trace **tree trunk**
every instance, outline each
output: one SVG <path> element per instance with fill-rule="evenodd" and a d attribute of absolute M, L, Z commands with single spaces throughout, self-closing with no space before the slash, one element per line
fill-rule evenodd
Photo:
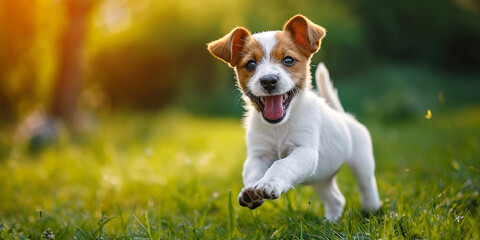
<path fill-rule="evenodd" d="M 77 107 L 77 99 L 80 92 L 82 74 L 81 73 L 82 52 L 86 31 L 87 16 L 92 6 L 92 0 L 66 0 L 66 25 L 60 37 L 57 76 L 53 91 L 53 98 L 51 104 L 50 114 L 57 118 L 67 121 L 73 120 Z"/>

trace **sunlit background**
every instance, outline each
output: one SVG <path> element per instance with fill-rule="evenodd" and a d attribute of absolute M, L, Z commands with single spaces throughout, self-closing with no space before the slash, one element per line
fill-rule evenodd
<path fill-rule="evenodd" d="M 440 92 L 455 104 L 467 104 L 479 101 L 478 75 L 480 63 L 480 32 L 479 3 L 473 0 L 407 1 L 235 1 L 213 0 L 199 1 L 101 0 L 3 0 L 0 5 L 0 111 L 2 122 L 20 121 L 37 110 L 66 119 L 71 119 L 79 110 L 90 113 L 115 111 L 120 109 L 145 110 L 156 110 L 169 106 L 180 107 L 197 113 L 224 116 L 241 116 L 241 104 L 236 104 L 239 92 L 234 90 L 233 71 L 210 56 L 205 48 L 206 43 L 222 36 L 236 26 L 245 26 L 253 32 L 280 29 L 285 21 L 295 14 L 302 13 L 326 28 L 328 32 L 320 52 L 314 56 L 312 63 L 325 62 L 337 84 L 343 89 L 339 92 L 347 108 L 358 114 L 382 114 L 386 111 L 395 118 L 421 111 L 435 102 L 435 95 Z"/>
<path fill-rule="evenodd" d="M 418 169 L 428 170 L 430 162 L 417 159 L 423 152 L 424 147 L 444 161 L 442 166 L 454 166 L 453 171 L 459 171 L 462 161 L 468 166 L 478 154 L 478 139 L 468 135 L 479 131 L 480 123 L 480 4 L 477 0 L 364 0 L 280 1 L 241 0 L 0 0 L 0 165 L 0 188 L 4 189 L 0 203 L 0 216 L 12 219 L 21 211 L 27 221 L 35 222 L 39 211 L 51 212 L 62 209 L 52 215 L 69 215 L 61 211 L 71 208 L 52 204 L 76 199 L 81 209 L 97 219 L 119 207 L 128 213 L 129 209 L 153 208 L 157 204 L 172 204 L 163 190 L 167 189 L 180 200 L 179 191 L 195 192 L 191 186 L 196 186 L 214 199 L 205 206 L 200 202 L 210 198 L 203 194 L 197 202 L 182 205 L 193 211 L 217 205 L 215 199 L 225 199 L 227 189 L 233 187 L 234 197 L 241 186 L 240 169 L 245 153 L 241 120 L 243 109 L 239 91 L 235 87 L 234 73 L 228 66 L 210 55 L 205 44 L 221 37 L 237 26 L 244 26 L 253 32 L 280 30 L 285 22 L 295 14 L 302 14 L 328 30 L 320 51 L 312 59 L 312 71 L 320 61 L 325 63 L 337 88 L 344 108 L 355 115 L 371 129 L 381 169 L 393 171 L 400 165 L 400 175 L 413 168 L 411 162 L 422 165 Z M 396 181 L 378 180 L 383 197 L 393 199 L 389 192 Z M 463 160 L 453 153 L 456 145 L 471 147 Z M 449 129 L 462 139 L 445 147 L 441 138 L 450 139 Z M 439 116 L 451 116 L 427 127 L 416 121 L 434 120 Z M 56 201 L 41 198 L 43 192 L 56 196 Z M 177 176 L 184 172 L 190 176 L 184 184 Z M 108 196 L 123 198 L 125 202 L 108 201 Z M 215 171 L 212 162 L 228 170 L 221 172 Z M 433 134 L 422 140 L 425 133 L 419 130 L 433 130 Z M 431 170 L 432 177 L 441 175 L 442 170 Z M 453 128 L 444 129 L 444 122 L 453 122 Z M 428 174 L 422 174 L 422 179 L 433 183 Z M 155 193 L 165 197 L 150 198 Z M 220 187 L 219 182 L 233 184 Z M 176 215 L 164 211 L 164 216 Z M 29 186 L 33 182 L 43 184 Z"/>

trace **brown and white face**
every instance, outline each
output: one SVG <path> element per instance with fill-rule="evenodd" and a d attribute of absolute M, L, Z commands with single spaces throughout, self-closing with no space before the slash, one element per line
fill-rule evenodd
<path fill-rule="evenodd" d="M 226 62 L 235 69 L 239 86 L 242 91 L 251 101 L 267 122 L 272 123 L 280 123 L 288 114 L 288 107 L 298 91 L 309 85 L 310 56 L 320 48 L 321 41 L 325 34 L 325 29 L 313 23 L 303 16 L 298 15 L 287 21 L 282 31 L 273 31 L 251 34 L 246 28 L 238 27 L 222 38 L 208 44 L 208 50 L 216 57 Z"/>

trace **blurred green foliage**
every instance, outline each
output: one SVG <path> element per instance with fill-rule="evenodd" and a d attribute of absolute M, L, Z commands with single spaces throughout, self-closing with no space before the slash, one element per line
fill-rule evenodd
<path fill-rule="evenodd" d="M 242 111 L 238 92 L 235 92 L 233 73 L 227 66 L 209 55 L 205 44 L 222 36 L 236 26 L 245 26 L 253 32 L 280 29 L 285 21 L 295 14 L 302 13 L 326 28 L 328 32 L 320 52 L 315 55 L 312 64 L 316 65 L 320 61 L 325 62 L 336 82 L 343 86 L 369 85 L 373 90 L 385 75 L 404 74 L 397 65 L 405 64 L 433 73 L 417 80 L 430 83 L 426 88 L 438 90 L 436 76 L 445 74 L 453 76 L 449 81 L 451 85 L 464 84 L 466 89 L 479 86 L 465 79 L 479 77 L 480 68 L 480 6 L 477 1 L 445 0 L 405 0 L 383 1 L 379 0 L 317 1 L 257 1 L 249 0 L 241 1 L 207 0 L 199 1 L 147 0 L 4 0 L 0 2 L 0 116 L 15 120 L 38 108 L 48 108 L 52 98 L 55 73 L 58 69 L 59 36 L 62 28 L 66 23 L 65 5 L 73 1 L 85 1 L 92 5 L 88 15 L 88 28 L 82 52 L 81 67 L 82 91 L 79 101 L 82 108 L 93 111 L 106 111 L 119 108 L 154 109 L 168 105 L 181 106 L 191 111 L 206 114 L 239 116 Z M 394 104 L 409 105 L 402 96 L 409 93 L 400 91 L 394 86 L 387 86 L 385 90 L 400 99 Z M 399 78 L 397 82 L 409 89 L 413 89 L 408 79 Z M 385 74 L 373 74 L 378 68 L 393 69 Z M 461 104 L 480 101 L 478 96 L 467 99 Z M 465 92 L 451 92 L 452 98 L 463 97 Z M 350 101 L 348 97 L 341 99 L 354 106 L 357 100 Z M 372 96 L 373 100 L 378 101 L 385 97 Z M 346 90 L 345 95 L 355 94 Z M 420 96 L 420 101 L 427 99 Z"/>

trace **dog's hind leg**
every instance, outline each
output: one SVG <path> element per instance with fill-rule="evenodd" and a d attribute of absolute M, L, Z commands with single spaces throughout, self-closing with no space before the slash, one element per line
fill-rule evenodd
<path fill-rule="evenodd" d="M 375 165 L 370 135 L 367 129 L 363 125 L 352 132 L 353 146 L 352 156 L 347 162 L 354 175 L 362 195 L 361 200 L 362 210 L 368 213 L 375 213 L 379 210 L 381 205 L 377 187 L 376 179 L 374 175 Z"/>
<path fill-rule="evenodd" d="M 361 198 L 362 210 L 367 213 L 376 213 L 380 208 L 380 200 L 377 188 L 376 179 L 373 173 L 373 166 L 368 166 L 370 161 L 365 159 L 360 158 L 353 161 L 349 164 L 352 171 L 353 172 L 362 195 Z"/>
<path fill-rule="evenodd" d="M 325 214 L 325 218 L 330 221 L 337 221 L 341 217 L 345 204 L 345 199 L 338 187 L 336 180 L 336 176 L 335 175 L 330 178 L 324 181 L 318 183 L 314 185 L 314 188 L 319 197 L 323 200 L 324 204 Z"/>

